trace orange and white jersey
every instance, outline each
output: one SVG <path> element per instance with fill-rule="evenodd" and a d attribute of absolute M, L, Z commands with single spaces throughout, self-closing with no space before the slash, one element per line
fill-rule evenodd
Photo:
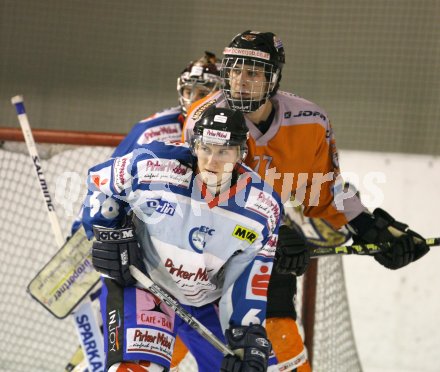
<path fill-rule="evenodd" d="M 304 205 L 304 214 L 309 217 L 322 218 L 331 223 L 333 227 L 339 228 L 354 218 L 366 209 L 356 196 L 349 197 L 343 190 L 343 181 L 340 175 L 337 152 L 332 128 L 325 111 L 316 104 L 290 93 L 279 91 L 270 99 L 276 112 L 268 131 L 263 134 L 253 122 L 245 118 L 251 134 L 248 143 L 248 155 L 245 162 L 252 168 L 281 195 L 282 201 L 286 202 L 295 198 L 296 202 Z M 183 132 L 183 140 L 190 141 L 195 122 L 200 118 L 203 111 L 211 105 L 222 107 L 227 107 L 227 102 L 220 91 L 192 104 L 188 113 Z"/>

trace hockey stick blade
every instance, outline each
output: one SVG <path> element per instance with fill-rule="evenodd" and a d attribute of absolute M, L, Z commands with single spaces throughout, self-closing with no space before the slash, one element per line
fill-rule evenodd
<path fill-rule="evenodd" d="M 130 269 L 131 275 L 146 289 L 152 293 L 175 311 L 178 316 L 195 330 L 205 339 L 213 345 L 214 347 L 225 355 L 234 355 L 234 353 L 222 342 L 208 329 L 188 312 L 170 295 L 164 290 L 156 284 L 148 277 L 142 273 L 139 269 L 132 265 L 131 264 Z"/>
<path fill-rule="evenodd" d="M 319 257 L 329 255 L 337 255 L 342 254 L 346 255 L 350 254 L 361 255 L 369 255 L 373 254 L 389 249 L 391 243 L 387 242 L 386 243 L 376 244 L 360 244 L 348 246 L 329 247 L 323 248 L 311 248 L 311 257 Z M 436 238 L 429 238 L 425 240 L 427 246 L 440 246 L 440 237 Z"/>
<path fill-rule="evenodd" d="M 27 289 L 31 296 L 52 314 L 56 317 L 61 319 L 72 313 L 75 308 L 87 295 L 99 281 L 100 275 L 94 269 L 92 265 L 91 252 L 92 241 L 88 241 L 82 229 L 80 229 L 66 242 L 30 282 Z"/>

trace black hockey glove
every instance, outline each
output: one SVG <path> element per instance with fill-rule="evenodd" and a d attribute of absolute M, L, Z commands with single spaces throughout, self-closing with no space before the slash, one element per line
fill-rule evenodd
<path fill-rule="evenodd" d="M 293 273 L 298 276 L 304 274 L 310 262 L 310 252 L 302 235 L 295 230 L 285 225 L 281 225 L 279 230 L 278 241 L 276 252 L 276 269 L 279 273 L 284 274 Z"/>
<path fill-rule="evenodd" d="M 350 222 L 350 226 L 355 230 L 355 235 L 353 235 L 353 240 L 355 244 L 391 242 L 391 247 L 383 252 L 374 254 L 375 260 L 387 268 L 395 270 L 403 267 L 414 261 L 418 260 L 430 250 L 426 244 L 424 238 L 415 232 L 409 229 L 407 225 L 397 221 L 384 210 L 378 208 L 374 210 L 373 214 L 363 213 Z"/>
<path fill-rule="evenodd" d="M 265 372 L 268 367 L 268 361 L 271 350 L 271 344 L 267 337 L 265 328 L 260 325 L 252 325 L 248 326 L 244 326 L 232 327 L 226 331 L 226 339 L 228 344 L 232 350 L 237 351 L 237 354 L 243 355 L 242 359 L 236 355 L 229 355 L 224 357 L 220 371 L 223 372 Z"/>
<path fill-rule="evenodd" d="M 141 250 L 131 228 L 116 229 L 106 228 L 94 225 L 93 229 L 96 240 L 92 246 L 92 262 L 95 269 L 105 276 L 117 281 L 120 285 L 125 286 L 133 285 L 136 281 L 131 275 L 128 266 L 133 265 L 144 271 Z"/>

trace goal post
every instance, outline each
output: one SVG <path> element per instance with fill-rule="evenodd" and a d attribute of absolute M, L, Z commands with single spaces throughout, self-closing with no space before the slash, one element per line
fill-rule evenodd
<path fill-rule="evenodd" d="M 3 337 L 6 341 L 1 362 L 4 370 L 53 370 L 62 371 L 79 345 L 72 322 L 59 320 L 53 317 L 26 293 L 28 283 L 56 252 L 58 248 L 54 240 L 47 221 L 46 213 L 21 131 L 16 128 L 0 128 L 0 187 L 3 196 L 0 210 L 2 243 L 0 249 L 2 260 L 2 274 L 0 306 L 0 313 L 4 319 Z M 305 341 L 312 361 L 314 372 L 356 372 L 361 370 L 351 326 L 350 315 L 345 287 L 342 257 L 330 256 L 313 260 L 306 274 L 298 280 L 297 310 L 300 315 L 298 321 L 304 330 Z M 108 159 L 117 144 L 124 138 L 123 134 L 32 129 L 50 191 L 54 190 L 55 207 L 64 236 L 68 235 L 86 194 L 86 171 L 92 166 Z M 185 365 L 187 371 L 196 371 L 195 363 L 190 359 Z M 80 183 L 78 187 L 73 182 Z"/>

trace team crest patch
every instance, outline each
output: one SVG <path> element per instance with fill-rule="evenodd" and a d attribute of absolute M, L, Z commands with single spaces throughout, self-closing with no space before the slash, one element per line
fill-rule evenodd
<path fill-rule="evenodd" d="M 213 229 L 207 226 L 199 226 L 201 227 L 196 227 L 190 230 L 189 237 L 189 243 L 191 247 L 194 251 L 198 253 L 202 253 L 205 246 L 207 237 L 212 236 L 214 235 L 215 229 Z"/>

